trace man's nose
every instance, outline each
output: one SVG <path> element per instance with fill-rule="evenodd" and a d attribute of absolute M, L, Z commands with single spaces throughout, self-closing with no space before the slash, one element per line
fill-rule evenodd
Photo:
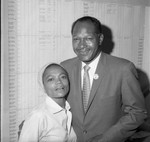
<path fill-rule="evenodd" d="M 85 39 L 81 39 L 78 47 L 81 48 L 81 49 L 86 47 L 86 43 Z"/>
<path fill-rule="evenodd" d="M 83 48 L 86 46 L 86 41 L 83 37 L 80 41 L 80 47 Z"/>

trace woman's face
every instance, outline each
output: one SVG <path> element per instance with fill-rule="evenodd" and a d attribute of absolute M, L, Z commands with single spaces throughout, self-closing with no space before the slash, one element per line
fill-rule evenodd
<path fill-rule="evenodd" d="M 45 71 L 43 75 L 43 82 L 44 88 L 48 96 L 52 98 L 52 99 L 61 98 L 65 97 L 67 94 L 69 90 L 69 83 L 68 76 L 64 69 L 62 67 L 55 65 L 51 65 L 53 66 L 48 67 Z"/>

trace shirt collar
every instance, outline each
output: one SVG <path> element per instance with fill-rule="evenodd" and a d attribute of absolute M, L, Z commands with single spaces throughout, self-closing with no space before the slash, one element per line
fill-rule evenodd
<path fill-rule="evenodd" d="M 68 102 L 66 100 L 65 105 L 65 109 L 63 108 L 59 105 L 51 98 L 48 96 L 46 96 L 46 104 L 48 107 L 49 111 L 53 113 L 57 113 L 63 110 L 65 110 L 69 111 L 70 110 L 70 106 Z"/>
<path fill-rule="evenodd" d="M 89 64 L 87 65 L 91 68 L 89 69 L 96 68 L 99 60 L 101 56 L 101 51 L 100 54 Z M 82 63 L 82 70 L 83 68 L 86 64 L 83 62 Z"/>

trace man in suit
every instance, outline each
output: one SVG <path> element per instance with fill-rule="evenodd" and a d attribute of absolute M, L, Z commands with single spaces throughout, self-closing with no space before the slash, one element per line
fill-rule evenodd
<path fill-rule="evenodd" d="M 147 115 L 146 114 L 144 99 L 138 81 L 137 74 L 136 70 L 134 66 L 130 61 L 109 55 L 101 51 L 102 43 L 104 36 L 102 33 L 101 24 L 97 19 L 93 17 L 86 16 L 78 19 L 73 23 L 71 32 L 72 34 L 72 39 L 73 49 L 77 56 L 77 57 L 67 60 L 61 63 L 68 72 L 69 74 L 71 87 L 70 92 L 67 98 L 70 104 L 73 115 L 73 126 L 75 131 L 77 135 L 78 142 L 123 142 L 136 131 L 134 130 L 141 124 L 142 124 Z M 88 72 L 84 71 L 84 65 L 88 65 Z M 89 95 L 85 102 L 85 94 Z M 89 87 L 85 87 L 85 84 L 90 84 Z M 90 88 L 90 93 L 85 88 Z M 88 83 L 83 83 L 87 80 Z"/>

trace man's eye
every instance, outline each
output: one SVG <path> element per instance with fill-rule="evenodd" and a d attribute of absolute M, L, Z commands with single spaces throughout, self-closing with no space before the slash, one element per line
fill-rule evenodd
<path fill-rule="evenodd" d="M 88 41 L 92 41 L 94 39 L 91 37 L 87 37 L 86 40 Z"/>
<path fill-rule="evenodd" d="M 79 41 L 79 38 L 73 38 L 74 41 Z"/>

